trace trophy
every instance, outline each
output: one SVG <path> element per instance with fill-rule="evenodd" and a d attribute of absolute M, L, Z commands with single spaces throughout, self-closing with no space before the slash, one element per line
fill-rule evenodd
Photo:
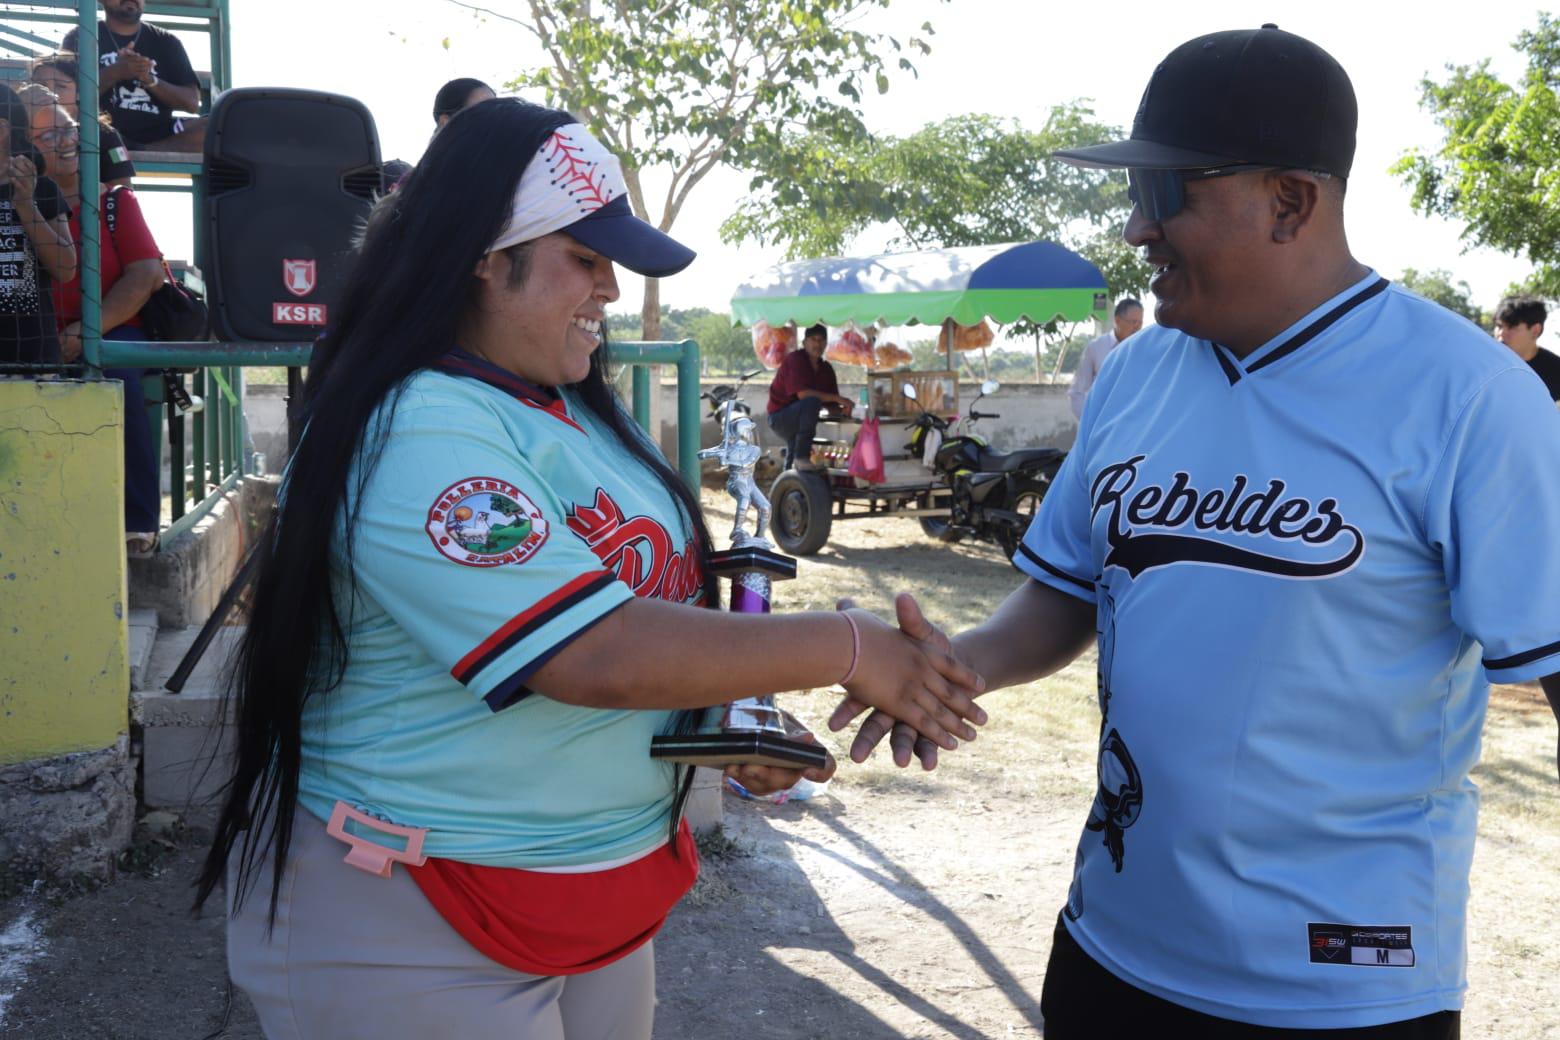
<path fill-rule="evenodd" d="M 773 582 L 795 578 L 797 560 L 777 552 L 762 535 L 770 514 L 770 504 L 754 482 L 754 468 L 762 453 L 757 444 L 752 419 L 725 403 L 721 445 L 699 452 L 700 457 L 716 457 L 727 469 L 726 490 L 735 498 L 736 510 L 730 549 L 710 554 L 709 566 L 714 574 L 731 579 L 730 611 L 744 613 L 770 613 Z M 720 768 L 732 764 L 753 764 L 794 768 L 822 767 L 827 761 L 826 752 L 819 744 L 793 739 L 787 716 L 775 706 L 772 695 L 745 698 L 707 709 L 698 728 L 690 733 L 654 737 L 651 756 L 686 764 Z M 750 506 L 758 511 L 758 534 L 748 533 L 745 520 Z"/>

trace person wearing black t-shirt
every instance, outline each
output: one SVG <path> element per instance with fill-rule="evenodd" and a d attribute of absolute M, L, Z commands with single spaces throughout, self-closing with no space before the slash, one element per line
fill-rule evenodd
<path fill-rule="evenodd" d="M 101 0 L 106 19 L 99 24 L 100 90 L 115 127 L 133 150 L 196 152 L 202 151 L 205 129 L 204 119 L 174 116 L 176 111 L 198 112 L 200 101 L 197 79 L 183 45 L 168 31 L 142 21 L 142 0 Z M 62 41 L 61 49 L 75 53 L 79 36 L 73 28 Z"/>
<path fill-rule="evenodd" d="M 68 226 L 68 209 L 55 182 L 39 174 L 41 158 L 32 146 L 28 132 L 29 112 L 7 87 L 0 96 L 0 364 L 58 364 L 61 359 L 51 295 L 52 279 L 67 280 L 75 273 L 75 254 Z"/>
<path fill-rule="evenodd" d="M 1560 357 L 1538 345 L 1538 338 L 1542 335 L 1547 316 L 1547 306 L 1534 296 L 1511 296 L 1503 299 L 1496 309 L 1494 321 L 1494 336 L 1524 360 L 1543 381 L 1553 401 L 1560 402 Z"/>
<path fill-rule="evenodd" d="M 77 87 L 78 67 L 76 54 L 69 52 L 59 52 L 34 59 L 28 66 L 28 82 L 44 87 L 54 94 L 59 105 L 78 123 L 80 119 Z M 123 139 L 112 126 L 107 112 L 99 112 L 100 182 L 111 187 L 117 185 L 130 186 L 136 172 Z"/>

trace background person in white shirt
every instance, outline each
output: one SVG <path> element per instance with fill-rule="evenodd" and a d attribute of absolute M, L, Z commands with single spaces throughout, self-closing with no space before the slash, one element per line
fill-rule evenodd
<path fill-rule="evenodd" d="M 1070 406 L 1076 419 L 1081 419 L 1086 398 L 1107 355 L 1121 342 L 1138 331 L 1143 325 L 1143 307 L 1139 300 L 1125 296 L 1116 304 L 1112 328 L 1089 342 L 1086 346 L 1068 393 Z"/>

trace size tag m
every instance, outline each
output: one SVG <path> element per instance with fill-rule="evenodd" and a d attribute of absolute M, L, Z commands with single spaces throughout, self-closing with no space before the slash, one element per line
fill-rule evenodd
<path fill-rule="evenodd" d="M 1312 963 L 1380 967 L 1415 967 L 1415 955 L 1412 945 L 1411 926 L 1365 926 L 1330 923 L 1308 923 L 1309 957 Z"/>

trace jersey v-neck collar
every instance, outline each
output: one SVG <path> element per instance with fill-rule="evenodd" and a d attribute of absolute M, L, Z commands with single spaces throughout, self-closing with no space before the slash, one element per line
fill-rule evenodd
<path fill-rule="evenodd" d="M 567 403 L 558 389 L 535 384 L 456 346 L 435 362 L 435 367 L 455 375 L 472 378 L 504 391 L 524 405 L 547 412 L 582 433 L 586 432 L 580 424 L 568 414 Z"/>
<path fill-rule="evenodd" d="M 1210 341 L 1212 351 L 1230 385 L 1234 386 L 1245 376 L 1251 375 L 1288 357 L 1311 342 L 1346 315 L 1389 288 L 1390 281 L 1371 270 L 1366 277 L 1322 304 L 1307 315 L 1243 359 L 1237 358 L 1229 347 Z"/>

